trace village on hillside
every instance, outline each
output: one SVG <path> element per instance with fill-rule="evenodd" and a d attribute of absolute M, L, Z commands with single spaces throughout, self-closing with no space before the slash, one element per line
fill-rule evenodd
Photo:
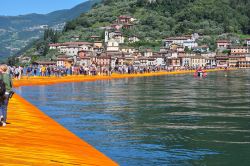
<path fill-rule="evenodd" d="M 122 28 L 128 29 L 132 28 L 137 19 L 130 16 L 122 15 L 117 18 L 117 20 L 107 27 L 102 27 L 105 31 L 104 40 L 99 36 L 89 36 L 95 42 L 84 42 L 79 40 L 80 36 L 72 36 L 68 42 L 60 43 L 55 43 L 49 44 L 49 50 L 56 50 L 61 54 L 55 59 L 51 59 L 51 61 L 36 61 L 32 64 L 39 65 L 54 65 L 61 67 L 69 68 L 72 66 L 80 66 L 87 67 L 93 65 L 101 67 L 105 67 L 114 69 L 115 67 L 130 66 L 175 70 L 180 69 L 194 69 L 199 67 L 210 68 L 221 68 L 234 67 L 245 68 L 250 67 L 250 52 L 249 54 L 250 39 L 245 39 L 245 45 L 233 45 L 230 40 L 217 40 L 216 44 L 217 48 L 216 51 L 211 51 L 207 45 L 198 45 L 197 40 L 203 36 L 196 34 L 165 38 L 162 42 L 163 46 L 156 52 L 151 49 L 146 49 L 142 50 L 131 47 L 126 47 L 122 45 L 126 42 L 133 43 L 140 41 L 140 39 L 136 36 L 125 37 L 121 31 Z M 20 62 L 29 62 L 31 58 L 23 56 L 19 56 Z"/>

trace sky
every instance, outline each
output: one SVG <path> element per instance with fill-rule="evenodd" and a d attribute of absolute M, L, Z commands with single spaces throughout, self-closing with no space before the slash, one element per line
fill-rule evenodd
<path fill-rule="evenodd" d="M 35 13 L 42 14 L 46 14 L 50 12 L 62 9 L 69 9 L 83 2 L 88 1 L 86 0 L 0 0 L 0 15 L 9 16 L 14 16 L 26 14 Z"/>

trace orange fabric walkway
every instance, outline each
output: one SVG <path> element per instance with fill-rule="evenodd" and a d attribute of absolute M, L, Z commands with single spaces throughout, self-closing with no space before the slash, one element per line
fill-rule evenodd
<path fill-rule="evenodd" d="M 8 122 L 12 123 L 6 125 L 8 126 L 0 128 L 0 165 L 43 165 L 41 166 L 50 165 L 106 165 L 108 166 L 119 165 L 113 161 L 87 143 L 82 140 L 60 125 L 24 99 L 18 95 L 14 95 L 10 102 L 8 116 Z"/>

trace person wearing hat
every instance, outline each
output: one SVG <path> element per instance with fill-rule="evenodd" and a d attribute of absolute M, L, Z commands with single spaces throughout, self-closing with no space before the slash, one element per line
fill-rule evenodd
<path fill-rule="evenodd" d="M 0 65 L 0 80 L 3 80 L 4 84 L 5 82 L 5 87 L 6 91 L 4 96 L 3 101 L 0 106 L 0 126 L 4 126 L 6 125 L 7 117 L 7 109 L 9 101 L 9 97 L 12 91 L 12 80 L 10 74 L 8 72 L 8 66 L 4 64 L 2 65 Z"/>

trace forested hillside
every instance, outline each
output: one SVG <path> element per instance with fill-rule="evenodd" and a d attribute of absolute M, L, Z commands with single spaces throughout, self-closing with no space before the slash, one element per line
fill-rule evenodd
<path fill-rule="evenodd" d="M 250 34 L 250 1 L 246 0 L 167 0 L 103 0 L 102 4 L 98 5 L 88 13 L 82 15 L 76 19 L 67 23 L 65 30 L 65 35 L 72 33 L 79 34 L 83 32 L 86 34 L 81 37 L 86 39 L 89 34 L 103 34 L 98 28 L 99 27 L 110 25 L 119 15 L 129 15 L 139 20 L 132 30 L 125 30 L 124 33 L 128 35 L 134 34 L 142 38 L 146 38 L 161 39 L 161 37 L 184 34 L 189 34 L 196 32 L 206 35 L 215 35 L 225 33 Z"/>

